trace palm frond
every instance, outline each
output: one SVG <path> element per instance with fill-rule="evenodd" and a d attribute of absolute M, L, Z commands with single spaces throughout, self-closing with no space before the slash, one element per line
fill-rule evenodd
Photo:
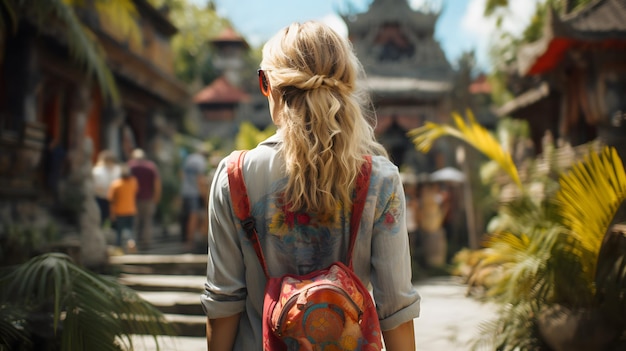
<path fill-rule="evenodd" d="M 83 66 L 90 75 L 94 75 L 103 94 L 109 98 L 114 104 L 118 103 L 120 99 L 113 75 L 108 66 L 106 60 L 106 55 L 95 34 L 85 25 L 81 21 L 76 14 L 73 7 L 65 3 L 64 0 L 48 0 L 48 10 L 68 28 L 65 32 L 67 38 L 67 42 L 70 53 L 78 63 Z M 40 21 L 44 26 L 46 22 Z"/>
<path fill-rule="evenodd" d="M 85 6 L 85 0 L 49 0 L 38 2 L 36 7 L 26 1 L 12 2 L 8 0 L 3 0 L 7 8 L 14 11 L 6 11 L 13 14 L 16 19 L 24 16 L 32 19 L 35 26 L 45 32 L 51 24 L 56 21 L 61 27 L 71 56 L 87 73 L 89 77 L 93 76 L 104 96 L 110 99 L 113 104 L 119 103 L 120 99 L 114 77 L 106 61 L 106 54 L 100 43 L 98 38 L 90 28 L 83 23 L 77 15 L 75 7 Z M 99 17 L 103 22 L 111 23 L 114 28 L 121 28 L 120 32 L 123 38 L 128 38 L 133 42 L 139 42 L 141 34 L 135 19 L 137 12 L 132 0 L 95 0 L 94 5 Z"/>
<path fill-rule="evenodd" d="M 466 124 L 462 116 L 457 113 L 452 114 L 457 128 L 446 125 L 442 125 L 430 122 L 426 122 L 424 126 L 409 131 L 408 135 L 413 138 L 413 142 L 418 150 L 425 153 L 431 149 L 434 142 L 441 137 L 446 136 L 451 136 L 469 144 L 489 158 L 495 161 L 511 178 L 521 190 L 522 186 L 517 169 L 510 154 L 504 150 L 499 142 L 483 127 L 476 121 L 471 111 L 467 111 L 468 124 Z"/>
<path fill-rule="evenodd" d="M 528 303 L 521 303 L 519 304 L 509 304 L 501 306 L 498 311 L 498 318 L 493 320 L 489 320 L 480 324 L 477 336 L 473 338 L 471 350 L 475 351 L 487 349 L 488 350 L 508 351 L 531 350 L 540 350 L 541 341 L 535 328 L 534 318 L 540 309 Z"/>
<path fill-rule="evenodd" d="M 117 341 L 121 340 L 132 347 L 132 334 L 162 335 L 173 335 L 174 331 L 160 311 L 137 295 L 134 291 L 109 277 L 96 275 L 73 264 L 67 255 L 56 253 L 48 253 L 34 258 L 12 270 L 0 274 L 0 283 L 3 287 L 3 291 L 1 304 L 8 303 L 20 306 L 32 306 L 39 309 L 52 306 L 52 314 L 51 327 L 55 333 L 60 333 L 61 349 L 118 350 Z"/>
<path fill-rule="evenodd" d="M 619 228 L 614 228 L 606 234 L 605 242 L 603 244 L 598 264 L 598 270 L 596 278 L 597 286 L 597 293 L 596 298 L 607 316 L 612 320 L 622 325 L 626 324 L 626 296 L 623 291 L 626 291 L 626 229 L 623 224 L 619 224 Z"/>
<path fill-rule="evenodd" d="M 29 338 L 30 332 L 28 326 L 21 322 L 26 318 L 23 310 L 15 306 L 4 303 L 0 303 L 0 350 L 4 350 L 3 346 L 10 349 L 11 345 L 18 344 L 30 346 L 31 342 Z"/>
<path fill-rule="evenodd" d="M 612 219 L 621 203 L 626 199 L 626 175 L 622 162 L 614 148 L 606 147 L 599 153 L 592 152 L 587 155 L 584 160 L 574 165 L 571 170 L 560 178 L 561 187 L 555 196 L 555 200 L 559 206 L 564 225 L 571 229 L 571 235 L 581 244 L 581 250 L 588 252 L 594 257 L 598 257 L 604 236 Z M 596 260 L 590 261 L 588 281 L 593 281 L 596 270 Z"/>

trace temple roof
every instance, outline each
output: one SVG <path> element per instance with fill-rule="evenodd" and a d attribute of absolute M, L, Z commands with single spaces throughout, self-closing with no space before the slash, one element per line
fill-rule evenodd
<path fill-rule="evenodd" d="M 472 94 L 491 94 L 492 90 L 492 87 L 486 75 L 485 74 L 481 74 L 472 81 L 469 86 L 469 92 Z"/>
<path fill-rule="evenodd" d="M 249 45 L 245 39 L 231 27 L 227 27 L 216 37 L 211 40 L 214 45 L 227 44 L 239 44 L 243 46 L 246 50 L 249 46 Z"/>
<path fill-rule="evenodd" d="M 378 95 L 393 94 L 397 96 L 410 96 L 424 98 L 439 96 L 450 91 L 452 86 L 453 71 L 440 45 L 434 38 L 434 29 L 439 13 L 425 8 L 421 10 L 412 10 L 407 0 L 374 0 L 366 12 L 359 14 L 351 14 L 343 16 L 348 28 L 348 33 L 354 49 L 368 76 L 367 83 L 373 93 Z"/>
<path fill-rule="evenodd" d="M 554 10 L 550 11 L 544 27 L 544 34 L 538 41 L 522 46 L 519 51 L 518 56 L 519 70 L 521 74 L 539 74 L 550 70 L 557 66 L 569 49 L 576 48 L 595 49 L 598 45 L 607 46 L 615 46 L 626 48 L 626 0 L 596 0 L 582 10 L 560 17 Z"/>
<path fill-rule="evenodd" d="M 231 84 L 223 75 L 212 82 L 212 83 L 201 90 L 195 95 L 193 101 L 197 104 L 235 104 L 249 100 L 249 95 Z"/>
<path fill-rule="evenodd" d="M 417 11 L 410 8 L 407 0 L 374 0 L 366 13 L 358 14 L 341 15 L 346 24 L 350 33 L 354 33 L 368 30 L 373 25 L 377 25 L 389 22 L 400 22 L 411 26 L 416 30 L 433 32 L 437 20 L 439 16 L 439 12 L 431 12 Z"/>

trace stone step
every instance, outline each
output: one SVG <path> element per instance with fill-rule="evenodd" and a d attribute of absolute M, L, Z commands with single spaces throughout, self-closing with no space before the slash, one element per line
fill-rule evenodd
<path fill-rule="evenodd" d="M 117 268 L 120 272 L 132 274 L 149 274 L 172 275 L 206 275 L 207 256 L 203 254 L 192 254 L 160 255 L 136 254 L 134 255 L 127 255 L 111 256 L 109 259 L 109 264 Z"/>
<path fill-rule="evenodd" d="M 206 337 L 206 325 L 207 319 L 205 315 L 198 315 L 180 314 L 169 313 L 163 314 L 163 318 L 166 320 L 170 330 L 170 334 L 162 334 L 162 336 L 171 336 Z M 162 327 L 164 322 L 161 320 L 157 321 L 152 318 L 147 317 L 143 317 L 140 315 L 134 315 L 134 319 L 132 322 L 137 328 L 135 332 L 139 334 L 144 333 L 148 330 L 154 330 L 157 326 L 157 324 Z"/>
<path fill-rule="evenodd" d="M 157 339 L 159 343 L 159 350 L 164 351 L 207 351 L 207 341 L 205 336 L 199 337 L 177 336 L 178 337 L 159 336 Z M 134 351 L 153 351 L 157 349 L 155 340 L 151 336 L 141 335 L 132 335 L 131 339 L 133 343 L 132 347 L 123 348 L 123 350 Z"/>
<path fill-rule="evenodd" d="M 206 280 L 206 276 L 202 275 L 174 275 L 132 274 L 121 274 L 118 278 L 119 282 L 139 292 L 146 291 L 164 291 L 187 292 L 198 293 L 198 295 L 204 291 L 204 284 Z"/>
<path fill-rule="evenodd" d="M 162 313 L 167 314 L 196 315 L 204 315 L 204 313 L 200 303 L 200 293 L 194 292 L 166 291 L 137 291 L 139 296 L 159 309 Z"/>

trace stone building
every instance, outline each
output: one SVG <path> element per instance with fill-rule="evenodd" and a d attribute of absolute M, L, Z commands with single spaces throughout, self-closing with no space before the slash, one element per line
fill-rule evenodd
<path fill-rule="evenodd" d="M 438 42 L 434 37 L 435 25 L 440 13 L 426 7 L 420 10 L 413 10 L 406 0 L 374 0 L 366 12 L 358 14 L 347 14 L 342 16 L 348 28 L 348 34 L 358 57 L 363 64 L 367 77 L 366 83 L 375 106 L 377 117 L 376 133 L 379 139 L 385 146 L 396 164 L 419 169 L 423 171 L 431 171 L 444 167 L 450 152 L 444 143 L 439 143 L 428 156 L 418 155 L 412 143 L 405 135 L 409 130 L 422 126 L 425 121 L 429 121 L 441 123 L 449 120 L 450 112 L 449 98 L 453 87 L 454 72 Z"/>
<path fill-rule="evenodd" d="M 14 220 L 22 219 L 28 225 L 54 216 L 56 222 L 79 234 L 82 242 L 93 243 L 102 238 L 97 224 L 99 220 L 90 183 L 92 163 L 101 149 L 112 149 L 121 161 L 125 161 L 134 147 L 142 147 L 152 157 L 159 151 L 154 148 L 162 144 L 159 139 L 168 138 L 177 115 L 177 111 L 191 99 L 187 90 L 174 76 L 172 53 L 169 40 L 177 31 L 163 12 L 155 8 L 146 0 L 133 0 L 137 13 L 136 21 L 141 32 L 141 40 L 131 41 L 89 5 L 76 11 L 80 19 L 97 38 L 120 93 L 120 102 L 115 106 L 103 96 L 97 84 L 93 84 L 83 68 L 72 58 L 67 45 L 67 37 L 54 18 L 46 19 L 45 24 L 36 26 L 28 14 L 17 23 L 18 32 L 2 32 L 0 74 L 0 214 L 4 229 Z M 86 259 L 95 257 L 89 251 L 81 255 Z"/>

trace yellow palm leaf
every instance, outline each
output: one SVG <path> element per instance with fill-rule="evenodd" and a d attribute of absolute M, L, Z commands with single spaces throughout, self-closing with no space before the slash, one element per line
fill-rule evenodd
<path fill-rule="evenodd" d="M 522 186 L 517 169 L 513 162 L 510 154 L 504 150 L 498 141 L 483 127 L 476 121 L 471 111 L 467 111 L 468 125 L 458 113 L 452 113 L 456 126 L 442 125 L 430 122 L 426 122 L 424 126 L 409 131 L 408 135 L 413 138 L 413 142 L 418 150 L 425 153 L 430 150 L 434 141 L 443 136 L 451 136 L 467 143 L 497 163 L 511 178 L 518 186 L 521 190 Z"/>
<path fill-rule="evenodd" d="M 604 236 L 619 206 L 626 198 L 626 175 L 622 162 L 614 148 L 606 147 L 600 153 L 592 152 L 580 162 L 574 165 L 571 170 L 560 178 L 560 188 L 555 197 L 560 209 L 564 224 L 571 230 L 571 235 L 578 239 L 583 249 L 591 253 L 597 258 Z M 588 274 L 595 274 L 595 261 Z"/>

